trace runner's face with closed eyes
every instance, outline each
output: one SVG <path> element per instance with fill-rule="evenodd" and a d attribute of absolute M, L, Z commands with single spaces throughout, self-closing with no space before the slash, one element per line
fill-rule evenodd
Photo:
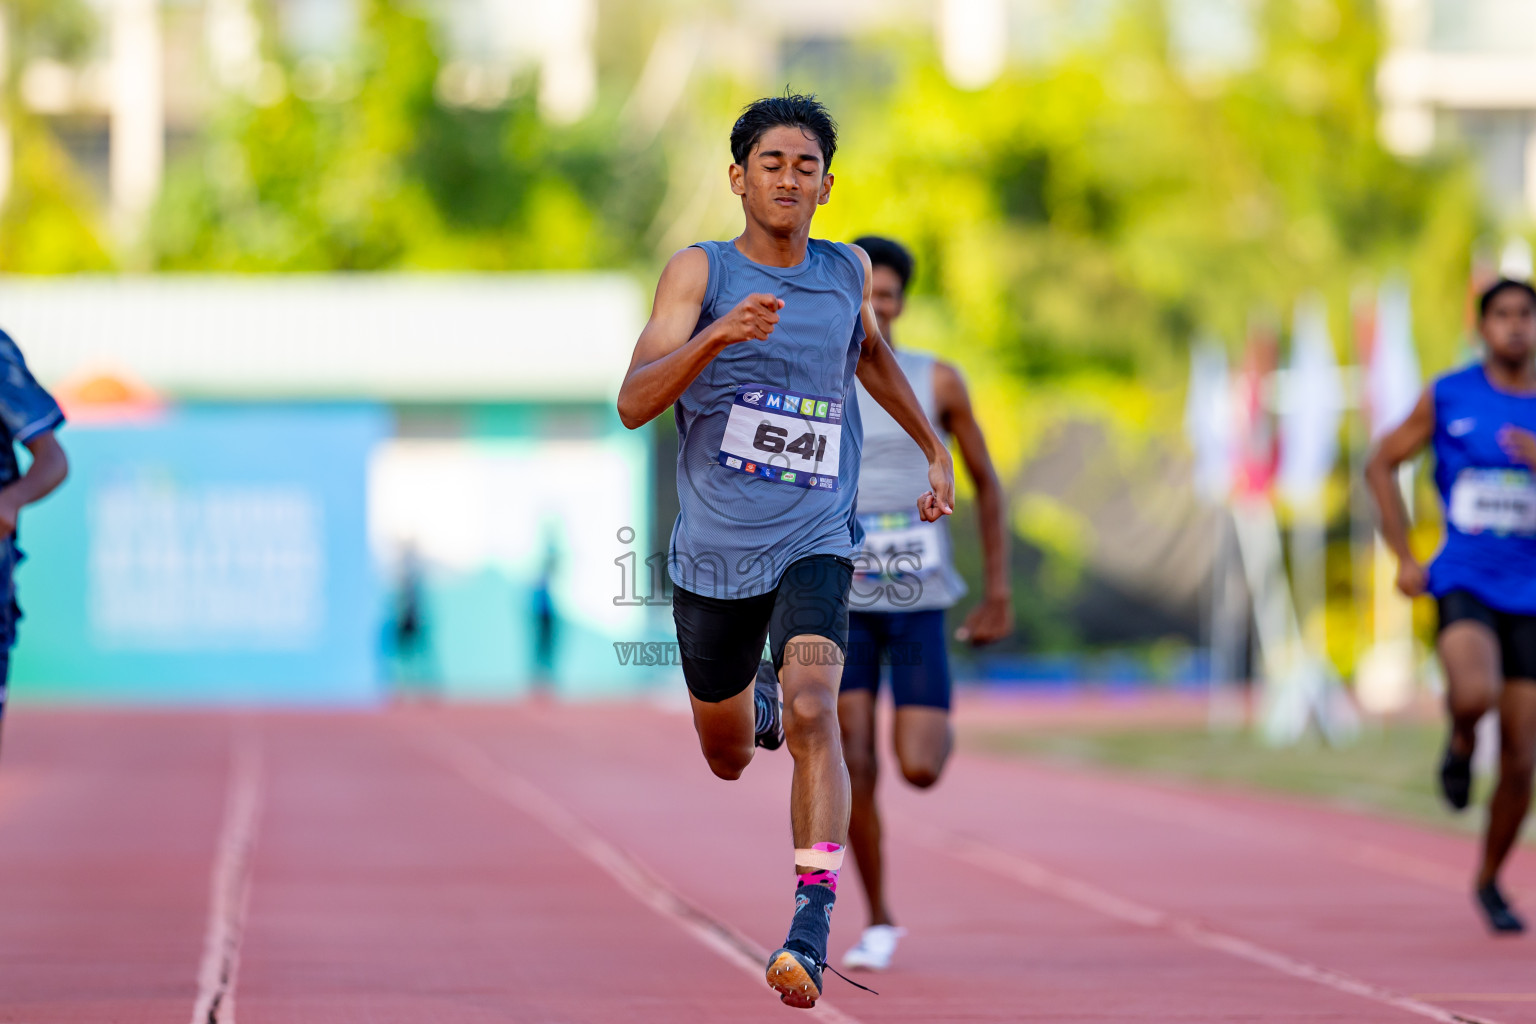
<path fill-rule="evenodd" d="M 733 193 L 742 197 L 747 216 L 774 234 L 788 236 L 807 231 L 816 207 L 828 202 L 833 176 L 825 170 L 819 141 L 814 134 L 795 126 L 778 126 L 765 132 L 747 158 L 745 167 L 733 163 L 730 172 Z"/>

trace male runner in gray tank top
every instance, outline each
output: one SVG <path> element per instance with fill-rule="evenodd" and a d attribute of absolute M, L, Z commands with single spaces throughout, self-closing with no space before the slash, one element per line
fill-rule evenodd
<path fill-rule="evenodd" d="M 843 960 L 845 968 L 879 970 L 887 968 L 903 930 L 896 926 L 886 898 L 880 820 L 875 795 L 877 774 L 875 712 L 882 662 L 887 662 L 895 712 L 893 744 L 904 779 L 921 789 L 935 784 L 953 745 L 949 717 L 951 685 L 943 615 L 966 591 L 954 567 L 945 522 L 923 522 L 914 515 L 905 495 L 924 479 L 926 460 L 911 438 L 859 389 L 858 400 L 865 434 L 856 502 L 866 541 L 857 556 L 851 599 L 848 654 L 842 679 L 838 713 L 852 789 L 850 842 L 869 909 L 869 926 Z M 895 355 L 937 432 L 955 438 L 975 487 L 984 560 L 984 595 L 957 632 L 957 638 L 981 646 L 1009 634 L 1013 620 L 1004 497 L 963 380 L 955 368 L 928 355 L 896 347 Z M 855 241 L 872 259 L 871 303 L 882 337 L 894 346 L 893 323 L 902 314 L 915 263 L 906 248 L 888 239 L 868 235 Z"/>
<path fill-rule="evenodd" d="M 786 739 L 794 762 L 791 813 L 797 886 L 789 935 L 767 964 L 767 980 L 787 1005 L 808 1008 L 820 997 L 832 908 L 848 829 L 850 793 L 837 720 L 837 697 L 845 651 L 853 554 L 861 538 L 854 509 L 862 424 L 851 392 L 854 375 L 915 441 L 927 460 L 926 490 L 910 495 L 923 522 L 952 512 L 952 460 L 880 334 L 870 302 L 870 262 L 861 249 L 810 238 L 811 216 L 830 197 L 837 128 L 814 97 L 786 96 L 761 100 L 747 107 L 731 131 L 730 187 L 741 199 L 746 227 L 733 242 L 704 242 L 675 253 L 661 276 L 650 320 L 639 338 L 617 402 L 624 425 L 636 429 L 672 406 L 679 433 L 677 480 L 680 506 L 669 557 L 674 616 L 695 725 L 705 759 L 719 778 L 738 779 L 758 745 L 773 748 Z M 758 673 L 765 640 L 783 692 L 782 719 L 773 673 Z"/>

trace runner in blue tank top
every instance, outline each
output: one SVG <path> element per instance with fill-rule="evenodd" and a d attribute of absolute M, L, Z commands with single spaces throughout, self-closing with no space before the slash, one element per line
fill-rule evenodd
<path fill-rule="evenodd" d="M 639 339 L 617 403 L 624 425 L 636 429 L 672 406 L 679 433 L 677 476 L 680 507 L 669 558 L 674 616 L 696 730 L 709 768 L 722 779 L 738 779 L 759 745 L 773 749 L 786 739 L 794 762 L 791 808 L 797 888 L 789 935 L 767 964 L 767 980 L 786 1004 L 807 1009 L 820 997 L 833 906 L 849 823 L 850 793 L 835 709 L 847 642 L 851 558 L 860 537 L 854 506 L 861 441 L 853 378 L 915 439 L 928 460 L 928 492 L 911 495 L 924 522 L 952 512 L 953 470 L 949 455 L 880 334 L 870 303 L 870 262 L 860 249 L 809 238 L 811 216 L 830 196 L 837 128 L 813 96 L 762 99 L 746 108 L 731 131 L 730 187 L 741 199 L 746 228 L 732 243 L 704 243 L 675 253 L 662 274 L 650 319 Z M 768 671 L 759 670 L 765 640 L 773 656 Z"/>
<path fill-rule="evenodd" d="M 1527 283 L 1502 280 L 1484 292 L 1479 305 L 1479 329 L 1487 348 L 1483 362 L 1435 380 L 1405 422 L 1384 437 L 1367 465 L 1366 477 L 1379 509 L 1382 537 L 1399 559 L 1397 587 L 1412 598 L 1428 592 L 1436 598 L 1439 612 L 1438 652 L 1446 672 L 1451 732 L 1441 764 L 1440 785 L 1447 802 L 1458 811 L 1469 805 L 1476 724 L 1486 712 L 1497 707 L 1500 724 L 1500 771 L 1490 807 L 1481 865 L 1475 883 L 1475 899 L 1496 932 L 1523 932 L 1523 923 L 1508 905 L 1497 878 L 1517 838 L 1531 802 L 1533 769 L 1536 765 L 1536 485 L 1531 474 L 1536 468 L 1536 293 Z M 1396 469 L 1428 444 L 1435 456 L 1435 479 L 1445 510 L 1445 542 L 1426 572 L 1409 549 L 1406 509 L 1396 483 Z"/>

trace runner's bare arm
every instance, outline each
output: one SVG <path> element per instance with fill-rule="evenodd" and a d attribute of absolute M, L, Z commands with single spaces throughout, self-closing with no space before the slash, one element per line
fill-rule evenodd
<path fill-rule="evenodd" d="M 1501 447 L 1512 460 L 1522 463 L 1529 469 L 1536 470 L 1536 433 L 1511 425 L 1506 425 L 1498 433 L 1498 441 Z"/>
<path fill-rule="evenodd" d="M 616 404 L 623 424 L 630 429 L 638 428 L 669 408 L 710 361 L 728 345 L 745 341 L 767 339 L 772 332 L 783 302 L 770 294 L 755 294 L 747 297 L 730 312 L 695 334 L 708 282 L 708 257 L 702 250 L 691 247 L 674 254 L 660 277 L 651 316 L 638 340 Z"/>
<path fill-rule="evenodd" d="M 1425 391 L 1405 421 L 1383 436 L 1373 449 L 1367 461 L 1364 476 L 1378 511 L 1379 526 L 1384 542 L 1399 560 L 1397 583 L 1399 590 L 1411 597 L 1421 596 L 1427 583 L 1427 574 L 1413 554 L 1409 543 L 1407 510 L 1397 483 L 1397 468 L 1424 448 L 1432 438 L 1435 426 L 1435 413 L 1432 386 Z"/>
<path fill-rule="evenodd" d="M 47 430 L 24 443 L 34 459 L 25 474 L 0 490 L 0 538 L 14 531 L 21 508 L 42 499 L 58 487 L 68 475 L 68 459 L 53 430 Z"/>
<path fill-rule="evenodd" d="M 858 377 L 870 394 L 917 443 L 929 461 L 929 490 L 918 498 L 917 505 L 922 521 L 931 522 L 953 512 L 954 491 L 952 459 L 947 448 L 934 430 L 892 352 L 880 333 L 871 302 L 871 284 L 872 266 L 867 254 L 857 246 L 851 246 L 864 267 L 864 289 L 861 315 L 865 333 L 857 370 Z"/>
<path fill-rule="evenodd" d="M 975 418 L 963 378 L 953 366 L 940 362 L 934 365 L 934 388 L 940 422 L 955 438 L 964 464 L 975 488 L 984 561 L 984 599 L 969 614 L 956 633 L 956 638 L 977 646 L 997 641 L 1012 632 L 1013 623 L 1006 502 L 982 432 Z"/>

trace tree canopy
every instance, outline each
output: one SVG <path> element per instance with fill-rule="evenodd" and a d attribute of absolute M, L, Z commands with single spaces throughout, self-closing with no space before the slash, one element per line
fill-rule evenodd
<path fill-rule="evenodd" d="M 154 269 L 276 272 L 300 270 L 630 268 L 649 276 L 672 249 L 700 236 L 733 233 L 740 217 L 724 185 L 729 123 L 743 102 L 786 85 L 823 94 L 844 126 L 833 203 L 818 216 L 818 232 L 834 238 L 878 230 L 909 242 L 921 261 L 908 337 L 1026 382 L 1090 374 L 1101 379 L 1178 380 L 1190 337 L 1208 331 L 1236 343 L 1256 316 L 1283 325 L 1298 294 L 1322 291 L 1344 337 L 1351 290 L 1405 270 L 1415 286 L 1415 312 L 1431 366 L 1448 358 L 1462 327 L 1466 272 L 1474 239 L 1486 228 L 1475 181 L 1454 153 L 1404 162 L 1379 145 L 1373 81 L 1381 47 L 1378 12 L 1369 0 L 1267 0 L 1257 5 L 1254 52 L 1228 69 L 1190 67 L 1159 0 L 1121 0 L 1099 30 L 1015 62 L 996 84 L 970 93 L 947 82 L 928 35 L 894 33 L 833 45 L 786 42 L 774 71 L 751 61 L 695 61 L 679 100 L 656 127 L 637 129 L 632 100 L 648 48 L 680 20 L 723 16 L 684 5 L 604 7 L 600 102 L 583 122 L 559 127 L 539 118 L 532 75 L 516 78 L 503 102 L 475 108 L 444 99 L 445 45 L 439 28 L 409 0 L 361 0 L 361 28 L 324 89 L 304 87 L 314 68 L 270 41 L 265 57 L 281 75 L 261 101 L 225 94 L 199 137 L 175 157 L 147 234 L 132 250 L 105 246 L 102 213 L 45 123 L 20 111 L 14 58 L 5 98 L 17 135 L 17 183 L 1 220 L 0 269 L 62 271 L 107 266 L 114 252 Z M 92 20 L 79 0 L 14 0 L 14 54 L 76 59 L 91 46 Z"/>

